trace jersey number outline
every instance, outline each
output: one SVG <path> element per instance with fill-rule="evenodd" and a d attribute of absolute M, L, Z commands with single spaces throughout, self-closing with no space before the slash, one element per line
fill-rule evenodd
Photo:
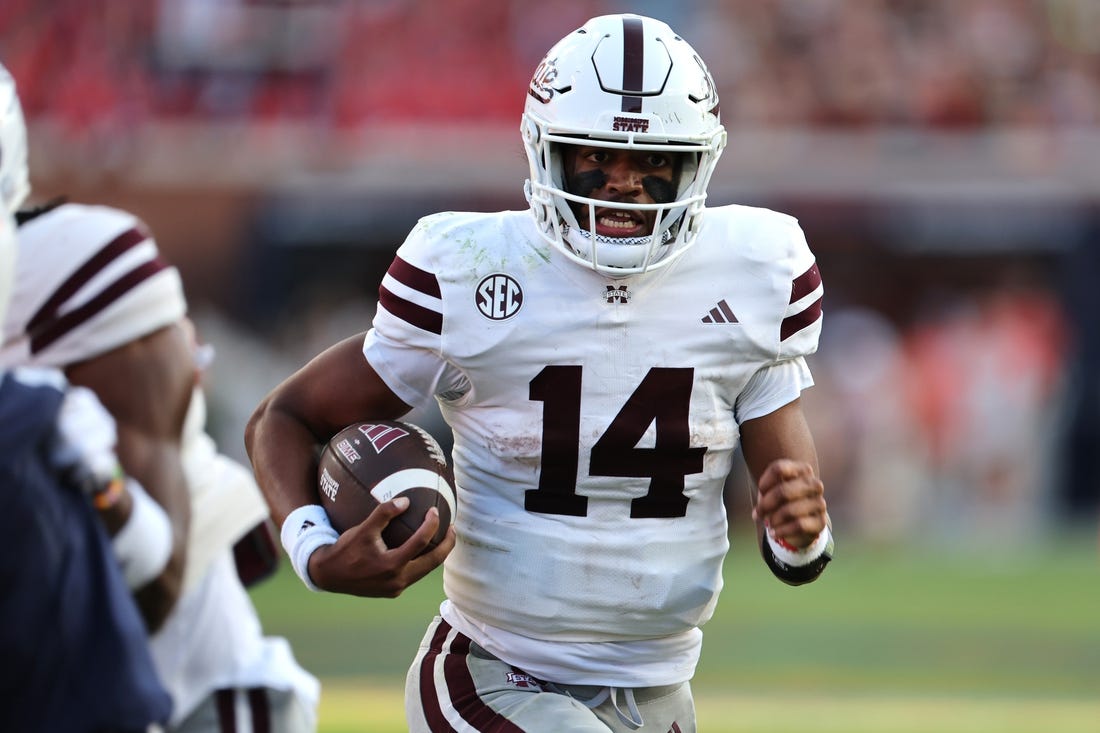
<path fill-rule="evenodd" d="M 669 518 L 685 516 L 689 499 L 684 493 L 686 475 L 702 472 L 706 447 L 692 447 L 690 443 L 689 412 L 694 375 L 694 368 L 652 367 L 593 447 L 589 458 L 589 475 L 651 479 L 647 494 L 632 500 L 630 516 L 634 518 Z M 582 367 L 578 365 L 549 365 L 529 382 L 529 399 L 543 402 L 542 457 L 538 488 L 525 490 L 525 509 L 532 512 L 586 517 L 588 497 L 576 492 L 580 436 Z M 653 448 L 637 448 L 650 424 L 655 424 L 655 439 Z"/>

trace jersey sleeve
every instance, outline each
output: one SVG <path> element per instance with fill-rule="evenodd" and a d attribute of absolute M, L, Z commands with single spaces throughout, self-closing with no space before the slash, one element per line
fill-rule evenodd
<path fill-rule="evenodd" d="M 443 297 L 434 259 L 431 255 L 432 238 L 428 234 L 430 228 L 423 219 L 410 233 L 387 270 L 380 285 L 378 306 L 371 328 L 364 341 L 363 352 L 370 364 L 396 395 L 409 405 L 420 406 L 436 395 L 447 398 L 465 390 L 465 378 L 443 355 L 444 318 Z"/>
<path fill-rule="evenodd" d="M 738 424 L 769 414 L 798 398 L 801 391 L 813 385 L 813 380 L 807 364 L 802 356 L 760 368 L 752 377 L 737 399 L 735 405 L 735 418 Z"/>
<path fill-rule="evenodd" d="M 822 324 L 823 282 L 816 260 L 807 243 L 803 231 L 793 219 L 785 226 L 790 270 L 790 296 L 780 324 L 778 361 L 811 354 L 817 350 Z"/>

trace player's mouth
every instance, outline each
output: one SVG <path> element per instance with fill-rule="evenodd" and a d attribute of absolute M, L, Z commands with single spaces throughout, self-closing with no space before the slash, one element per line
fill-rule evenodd
<path fill-rule="evenodd" d="M 605 209 L 596 211 L 596 235 L 608 237 L 638 237 L 651 233 L 647 230 L 645 221 L 639 212 Z"/>

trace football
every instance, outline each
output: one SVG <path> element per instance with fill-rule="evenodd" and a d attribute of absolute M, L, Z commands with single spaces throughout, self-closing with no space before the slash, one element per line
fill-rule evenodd
<path fill-rule="evenodd" d="M 377 505 L 404 495 L 411 501 L 407 510 L 392 520 L 382 533 L 383 540 L 390 549 L 401 545 L 419 528 L 431 506 L 437 508 L 441 523 L 428 549 L 435 547 L 444 537 L 455 516 L 456 501 L 452 471 L 439 444 L 427 431 L 412 423 L 386 420 L 370 420 L 349 425 L 333 436 L 323 448 L 318 464 L 318 496 L 335 529 L 341 533 L 363 521 Z"/>

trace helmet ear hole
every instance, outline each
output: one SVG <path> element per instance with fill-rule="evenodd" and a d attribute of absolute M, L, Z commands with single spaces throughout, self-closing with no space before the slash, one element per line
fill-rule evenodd
<path fill-rule="evenodd" d="M 533 146 L 538 145 L 540 138 L 540 131 L 538 125 L 528 117 L 524 117 L 522 125 L 522 133 L 525 144 Z"/>

